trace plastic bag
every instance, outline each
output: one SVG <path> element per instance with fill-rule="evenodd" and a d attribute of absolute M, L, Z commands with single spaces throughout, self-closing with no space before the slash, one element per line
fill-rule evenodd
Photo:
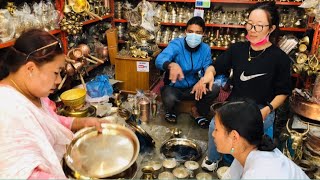
<path fill-rule="evenodd" d="M 225 75 L 220 75 L 216 76 L 214 81 L 214 85 L 216 85 L 220 87 L 224 87 L 228 79 L 227 78 Z"/>
<path fill-rule="evenodd" d="M 107 75 L 98 75 L 100 76 L 96 76 L 96 78 L 86 84 L 87 90 L 88 95 L 93 98 L 100 97 L 107 95 L 110 96 L 113 94 L 113 90 L 112 86 L 109 82 L 109 79 Z"/>

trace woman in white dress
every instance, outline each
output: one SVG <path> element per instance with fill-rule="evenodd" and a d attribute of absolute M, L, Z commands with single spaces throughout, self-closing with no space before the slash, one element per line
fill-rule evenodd
<path fill-rule="evenodd" d="M 227 103 L 217 110 L 215 114 L 215 128 L 212 134 L 215 143 L 217 147 L 217 151 L 224 154 L 230 154 L 235 158 L 230 167 L 223 176 L 223 179 L 309 179 L 309 177 L 292 161 L 282 154 L 280 150 L 276 148 L 272 141 L 268 136 L 264 135 L 262 116 L 259 107 L 252 101 L 248 99 L 240 99 L 242 100 L 232 101 Z"/>

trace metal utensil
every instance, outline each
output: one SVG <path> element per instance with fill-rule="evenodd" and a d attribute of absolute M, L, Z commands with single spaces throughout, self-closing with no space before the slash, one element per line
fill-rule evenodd
<path fill-rule="evenodd" d="M 103 20 L 103 18 L 102 18 L 96 14 L 92 12 L 89 11 L 90 4 L 85 0 L 74 0 L 74 4 L 72 6 L 72 10 L 77 13 L 80 13 L 85 12 L 90 16 L 94 18 L 98 18 L 99 20 Z"/>
<path fill-rule="evenodd" d="M 95 127 L 87 128 L 76 134 L 75 137 L 67 148 L 66 154 L 64 158 L 68 166 L 81 177 L 98 178 L 106 178 L 117 174 L 129 168 L 136 160 L 139 154 L 140 146 L 137 136 L 128 128 L 115 124 L 102 124 L 102 133 L 98 132 Z"/>
<path fill-rule="evenodd" d="M 84 44 L 80 44 L 79 46 L 78 44 L 78 47 L 82 52 L 85 57 L 88 57 L 100 63 L 104 63 L 104 61 L 98 58 L 91 55 L 90 54 L 90 49 L 88 45 Z"/>

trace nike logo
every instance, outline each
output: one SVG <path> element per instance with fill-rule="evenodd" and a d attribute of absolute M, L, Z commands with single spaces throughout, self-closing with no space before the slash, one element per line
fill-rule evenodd
<path fill-rule="evenodd" d="M 266 73 L 260 74 L 251 75 L 247 76 L 244 75 L 244 71 L 243 71 L 240 77 L 240 80 L 243 81 L 247 81 L 255 78 L 258 77 L 265 75 L 266 75 Z"/>

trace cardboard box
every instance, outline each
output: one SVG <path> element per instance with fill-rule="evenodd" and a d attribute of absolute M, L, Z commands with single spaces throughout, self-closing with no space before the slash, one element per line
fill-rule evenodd
<path fill-rule="evenodd" d="M 118 36 L 117 29 L 115 28 L 111 28 L 106 31 L 107 42 L 108 46 L 117 46 L 118 44 Z"/>
<path fill-rule="evenodd" d="M 115 59 L 117 55 L 118 51 L 118 46 L 116 45 L 114 46 L 108 46 L 108 51 L 110 63 L 113 65 L 115 64 Z"/>

